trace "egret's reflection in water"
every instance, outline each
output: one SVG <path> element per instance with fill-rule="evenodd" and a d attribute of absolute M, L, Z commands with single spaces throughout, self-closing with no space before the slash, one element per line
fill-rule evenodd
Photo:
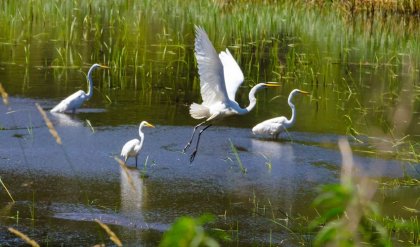
<path fill-rule="evenodd" d="M 133 217 L 137 219 L 142 217 L 143 219 L 142 208 L 147 198 L 147 192 L 141 173 L 138 169 L 129 167 L 125 169 L 120 168 L 120 177 L 121 199 L 121 213 L 127 216 Z"/>

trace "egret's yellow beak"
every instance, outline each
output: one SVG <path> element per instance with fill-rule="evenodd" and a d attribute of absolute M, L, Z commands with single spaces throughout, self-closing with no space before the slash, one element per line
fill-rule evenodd
<path fill-rule="evenodd" d="M 307 95 L 309 95 L 309 92 L 301 90 L 298 91 L 301 93 Z"/>
<path fill-rule="evenodd" d="M 154 128 L 156 127 L 151 124 L 147 122 L 146 121 L 145 126 L 153 128 Z"/>
<path fill-rule="evenodd" d="M 110 69 L 110 67 L 104 65 L 100 65 L 101 68 Z"/>
<path fill-rule="evenodd" d="M 277 87 L 281 86 L 277 83 L 279 82 L 268 82 L 263 84 L 266 86 L 269 87 Z"/>

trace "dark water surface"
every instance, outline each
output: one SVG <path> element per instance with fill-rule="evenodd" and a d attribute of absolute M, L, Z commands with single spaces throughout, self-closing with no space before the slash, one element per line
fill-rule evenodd
<path fill-rule="evenodd" d="M 144 130 L 146 136 L 144 147 L 140 156 L 138 169 L 134 169 L 134 160 L 129 160 L 129 171 L 135 190 L 114 158 L 126 141 L 137 136 L 138 125 L 129 125 L 92 127 L 86 122 L 106 113 L 104 109 L 82 109 L 78 114 L 48 114 L 62 139 L 63 145 L 57 145 L 34 105 L 35 101 L 22 98 L 10 98 L 10 110 L 1 105 L 1 121 L 5 129 L 0 136 L 1 150 L 0 156 L 2 178 L 16 201 L 15 205 L 8 203 L 8 195 L 2 190 L 2 225 L 23 227 L 36 239 L 41 239 L 51 244 L 66 243 L 92 245 L 101 241 L 95 218 L 111 225 L 123 242 L 132 245 L 155 245 L 162 233 L 178 216 L 189 215 L 198 216 L 204 213 L 210 213 L 218 216 L 214 226 L 228 231 L 234 240 L 231 244 L 246 245 L 252 243 L 281 243 L 297 244 L 284 229 L 269 220 L 299 215 L 314 216 L 315 212 L 309 205 L 316 195 L 316 185 L 338 182 L 341 168 L 341 156 L 335 143 L 344 136 L 291 131 L 289 135 L 293 140 L 286 136 L 276 141 L 254 137 L 249 128 L 232 128 L 217 126 L 208 130 L 203 136 L 199 152 L 193 164 L 189 165 L 189 155 L 181 152 L 192 130 L 191 126 L 176 126 L 156 124 L 156 128 Z M 414 167 L 407 162 L 380 159 L 356 154 L 354 160 L 361 174 L 376 178 L 383 177 L 397 178 L 406 175 L 419 176 Z M 397 202 L 383 208 L 393 215 L 394 209 L 406 204 L 415 207 L 415 198 L 408 196 L 419 192 L 417 188 L 398 189 L 398 195 L 390 193 L 386 198 L 392 198 Z M 241 169 L 230 146 L 229 139 L 234 145 L 245 168 Z M 1 239 L 6 244 L 13 244 L 14 237 L 2 234 Z M 363 150 L 365 146 L 353 141 L 353 146 Z M 38 100 L 39 104 L 48 106 L 51 102 Z M 293 220 L 289 220 L 286 226 L 293 227 Z M 147 156 L 147 166 L 143 165 Z"/>

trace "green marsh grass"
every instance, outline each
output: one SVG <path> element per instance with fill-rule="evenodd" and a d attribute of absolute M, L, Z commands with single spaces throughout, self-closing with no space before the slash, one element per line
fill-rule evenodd
<path fill-rule="evenodd" d="M 239 168 L 242 174 L 245 175 L 247 172 L 247 168 L 244 166 L 242 161 L 239 155 L 238 151 L 230 139 L 229 140 L 231 150 L 234 155 Z"/>
<path fill-rule="evenodd" d="M 147 169 L 149 156 L 146 156 L 146 158 L 143 165 L 142 169 L 140 170 L 140 174 L 141 178 L 146 178 L 150 175 L 147 174 Z"/>
<path fill-rule="evenodd" d="M 162 89 L 170 88 L 171 92 L 184 92 L 180 99 L 174 94 L 167 95 L 169 101 L 176 99 L 186 103 L 199 99 L 199 85 L 193 53 L 194 25 L 200 25 L 205 28 L 218 51 L 228 47 L 243 69 L 246 78 L 244 86 L 252 85 L 261 81 L 276 80 L 294 87 L 307 86 L 316 97 L 320 115 L 333 107 L 328 101 L 337 102 L 341 110 L 353 120 L 355 130 L 362 126 L 375 124 L 386 125 L 388 121 L 384 107 L 396 105 L 395 96 L 403 89 L 397 80 L 407 65 L 414 71 L 418 69 L 420 53 L 420 30 L 415 28 L 416 20 L 395 15 L 384 16 L 377 14 L 370 17 L 339 11 L 338 3 L 317 5 L 295 1 L 270 1 L 264 4 L 259 1 L 231 1 L 228 6 L 208 0 L 194 1 L 137 1 L 132 3 L 117 1 L 97 2 L 71 2 L 37 1 L 26 4 L 19 0 L 0 3 L 0 31 L 5 34 L 0 37 L 1 46 L 10 51 L 10 56 L 2 56 L 2 62 L 54 68 L 54 75 L 59 70 L 66 76 L 66 70 L 97 62 L 111 66 L 112 70 L 97 88 L 101 91 L 133 88 L 148 96 L 144 101 L 151 105 L 151 99 L 156 101 Z M 382 70 L 388 71 L 382 83 L 386 87 L 380 87 L 378 95 L 391 95 L 379 99 L 368 107 L 354 108 L 354 104 L 365 105 L 359 92 L 368 87 L 373 87 L 365 78 L 366 71 L 378 78 Z M 247 94 L 240 90 L 237 96 L 239 102 L 246 101 Z M 36 50 L 45 50 L 46 45 L 56 52 L 40 53 Z M 335 130 L 344 133 L 349 131 L 337 126 Z M 367 118 L 375 111 L 376 118 Z M 337 92 L 347 92 L 347 95 L 333 94 Z M 115 99 L 108 96 L 107 100 L 112 103 Z M 315 126 L 311 131 L 320 131 Z M 382 118 L 380 123 L 372 122 Z M 18 58 L 24 56 L 24 62 Z"/>

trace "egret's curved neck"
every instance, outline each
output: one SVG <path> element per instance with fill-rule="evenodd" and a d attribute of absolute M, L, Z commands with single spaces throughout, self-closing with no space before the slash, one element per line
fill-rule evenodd
<path fill-rule="evenodd" d="M 91 67 L 88 72 L 87 77 L 87 81 L 88 79 L 89 85 L 87 94 L 87 98 L 90 99 L 92 97 L 93 93 L 93 86 L 92 73 L 95 69 L 97 67 Z"/>
<path fill-rule="evenodd" d="M 142 129 L 144 125 L 144 123 L 141 123 L 139 127 L 140 144 L 140 146 L 142 146 L 144 139 L 144 132 L 143 134 Z"/>
<path fill-rule="evenodd" d="M 292 114 L 290 119 L 286 119 L 288 120 L 284 123 L 288 126 L 292 125 L 292 123 L 293 125 L 296 119 L 296 111 L 295 106 L 292 102 L 292 97 L 293 99 L 294 94 L 290 94 L 288 98 L 288 103 L 292 111 Z"/>
<path fill-rule="evenodd" d="M 255 95 L 260 89 L 264 87 L 264 85 L 265 84 L 262 83 L 258 84 L 251 89 L 249 93 L 249 104 L 246 108 L 242 108 L 239 112 L 240 115 L 246 114 L 252 110 L 255 106 L 257 101 Z"/>

